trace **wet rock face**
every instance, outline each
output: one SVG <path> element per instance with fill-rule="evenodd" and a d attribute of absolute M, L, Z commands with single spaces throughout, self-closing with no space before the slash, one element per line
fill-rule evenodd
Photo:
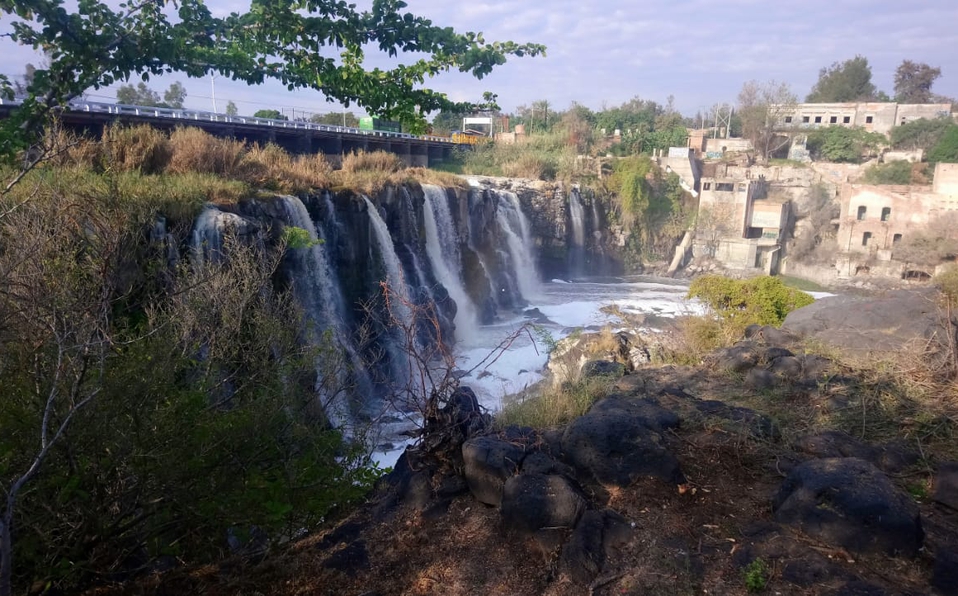
<path fill-rule="evenodd" d="M 856 553 L 885 553 L 891 555 L 915 556 L 922 545 L 924 536 L 917 504 L 906 494 L 894 486 L 888 477 L 868 462 L 857 458 L 828 458 L 808 461 L 795 467 L 783 483 L 773 503 L 773 510 L 778 521 L 798 527 L 807 534 L 829 544 L 842 547 Z"/>

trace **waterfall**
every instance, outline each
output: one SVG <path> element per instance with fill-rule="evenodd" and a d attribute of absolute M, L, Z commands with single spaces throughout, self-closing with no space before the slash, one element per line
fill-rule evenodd
<path fill-rule="evenodd" d="M 569 204 L 570 210 L 569 210 L 573 231 L 573 238 L 574 242 L 577 247 L 584 247 L 585 241 L 584 218 L 585 220 L 584 209 L 580 200 L 579 191 L 576 187 L 569 192 Z"/>
<path fill-rule="evenodd" d="M 568 250 L 570 265 L 570 275 L 577 276 L 583 275 L 585 267 L 585 216 L 578 188 L 572 188 L 569 194 L 569 215 L 572 226 L 573 238 L 572 246 Z"/>
<path fill-rule="evenodd" d="M 412 324 L 412 314 L 409 307 L 410 301 L 410 292 L 403 273 L 401 263 L 395 251 L 394 245 L 386 223 L 382 218 L 377 208 L 368 198 L 364 196 L 369 216 L 380 251 L 381 257 L 386 270 L 387 282 L 394 298 L 391 302 L 393 310 L 391 314 L 397 317 L 403 324 L 408 325 Z"/>
<path fill-rule="evenodd" d="M 345 325 L 345 308 L 338 281 L 331 268 L 321 236 L 306 207 L 299 198 L 291 196 L 280 196 L 279 200 L 287 220 L 290 225 L 306 230 L 312 244 L 307 248 L 291 250 L 291 254 L 297 269 L 296 274 L 292 280 L 296 297 L 312 323 L 311 334 L 315 344 L 320 346 L 325 328 L 332 329 L 335 342 L 344 349 L 360 392 L 365 394 L 371 386 L 364 364 L 352 344 L 349 331 Z M 320 391 L 325 413 L 332 424 L 349 432 L 349 423 L 352 419 L 343 389 L 349 382 L 340 372 L 337 376 L 337 387 L 325 387 L 323 371 L 318 363 L 316 389 Z"/>
<path fill-rule="evenodd" d="M 191 259 L 195 266 L 208 262 L 220 262 L 223 257 L 223 232 L 230 228 L 242 233 L 248 227 L 248 223 L 238 215 L 220 210 L 215 207 L 207 205 L 202 211 L 195 221 L 191 239 Z"/>
<path fill-rule="evenodd" d="M 466 291 L 463 280 L 459 238 L 451 214 L 445 190 L 437 186 L 424 184 L 423 188 L 425 196 L 424 214 L 426 237 L 426 250 L 436 278 L 446 289 L 458 307 L 455 319 L 456 329 L 456 339 L 463 343 L 476 336 L 478 318 L 476 306 Z"/>
<path fill-rule="evenodd" d="M 523 298 L 528 299 L 538 296 L 539 279 L 533 255 L 534 243 L 531 237 L 527 220 L 522 212 L 519 200 L 516 194 L 508 191 L 501 191 L 499 194 L 500 200 L 498 204 L 497 218 L 500 228 L 506 236 L 508 248 L 515 271 L 515 279 Z"/>

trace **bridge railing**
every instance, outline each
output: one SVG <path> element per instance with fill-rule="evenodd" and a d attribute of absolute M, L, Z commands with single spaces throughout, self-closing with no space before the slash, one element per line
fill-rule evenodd
<path fill-rule="evenodd" d="M 432 135 L 416 135 L 386 131 L 366 130 L 351 127 L 246 116 L 231 116 L 213 112 L 163 107 L 81 101 L 73 101 L 68 105 L 68 109 L 75 112 L 97 113 L 138 117 L 146 117 L 188 121 L 196 121 L 257 126 L 298 130 L 307 130 L 387 138 L 418 140 L 441 143 L 456 144 L 452 138 Z M 0 98 L 0 105 L 20 105 L 21 101 L 17 99 L 12 100 Z"/>

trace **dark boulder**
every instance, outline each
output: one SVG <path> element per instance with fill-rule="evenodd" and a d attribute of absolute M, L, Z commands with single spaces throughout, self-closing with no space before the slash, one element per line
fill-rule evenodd
<path fill-rule="evenodd" d="M 527 533 L 532 533 L 544 528 L 573 528 L 586 507 L 586 500 L 564 476 L 537 474 L 522 474 L 508 479 L 505 483 L 502 495 L 501 512 L 502 518 L 507 527 L 514 528 Z"/>
<path fill-rule="evenodd" d="M 783 483 L 772 505 L 778 521 L 796 526 L 809 535 L 835 546 L 840 546 L 857 553 L 882 553 L 915 556 L 922 544 L 924 536 L 918 507 L 908 495 L 896 488 L 886 476 L 871 464 L 859 458 L 831 458 L 807 461 L 795 467 Z"/>
<path fill-rule="evenodd" d="M 954 509 L 958 510 L 958 462 L 947 462 L 940 465 L 938 469 L 934 484 L 933 500 L 936 502 Z"/>
<path fill-rule="evenodd" d="M 733 406 L 717 400 L 696 400 L 694 404 L 697 410 L 704 416 L 723 419 L 731 423 L 738 432 L 758 438 L 777 440 L 780 436 L 780 431 L 775 423 L 768 417 L 751 409 L 738 406 Z"/>
<path fill-rule="evenodd" d="M 477 500 L 487 504 L 497 506 L 501 503 L 503 486 L 506 480 L 516 474 L 524 456 L 524 451 L 511 443 L 493 437 L 484 436 L 471 439 L 464 443 L 462 449 L 465 476 L 470 491 Z"/>
<path fill-rule="evenodd" d="M 896 443 L 889 443 L 877 446 L 868 445 L 841 431 L 831 430 L 803 436 L 796 440 L 795 447 L 800 451 L 818 458 L 853 457 L 866 460 L 887 473 L 899 473 L 918 462 L 919 454 L 906 446 Z"/>
<path fill-rule="evenodd" d="M 935 561 L 931 583 L 932 586 L 945 596 L 958 596 L 958 551 L 946 548 L 939 548 L 935 556 Z"/>
<path fill-rule="evenodd" d="M 786 379 L 799 379 L 804 373 L 802 361 L 798 357 L 792 356 L 781 356 L 771 360 L 769 367 L 769 372 Z"/>
<path fill-rule="evenodd" d="M 745 380 L 745 385 L 754 390 L 760 391 L 770 389 L 779 384 L 780 379 L 773 373 L 763 368 L 756 367 L 748 370 Z"/>
<path fill-rule="evenodd" d="M 617 548 L 624 544 L 631 538 L 632 530 L 630 524 L 618 514 L 609 510 L 602 511 L 587 511 L 579 522 L 562 552 L 559 563 L 561 572 L 579 585 L 589 585 L 600 573 L 607 558 L 611 556 Z"/>
<path fill-rule="evenodd" d="M 562 450 L 566 459 L 580 471 L 586 473 L 603 485 L 628 486 L 642 477 L 656 477 L 678 484 L 686 482 L 674 455 L 667 450 L 660 434 L 648 428 L 646 419 L 640 416 L 632 416 L 622 409 L 603 412 L 591 412 L 573 421 L 567 428 L 563 437 Z"/>
<path fill-rule="evenodd" d="M 727 348 L 723 348 L 716 351 L 713 356 L 716 367 L 722 370 L 726 370 L 737 373 L 743 373 L 757 365 L 761 356 L 754 342 L 744 341 Z"/>
<path fill-rule="evenodd" d="M 594 403 L 588 414 L 615 414 L 625 416 L 656 432 L 679 427 L 680 420 L 677 414 L 661 406 L 653 400 L 645 398 L 630 398 L 615 396 L 611 396 Z"/>
<path fill-rule="evenodd" d="M 625 365 L 621 363 L 607 360 L 590 360 L 585 363 L 580 373 L 580 378 L 585 379 L 599 377 L 609 377 L 616 378 L 624 376 L 625 372 Z"/>

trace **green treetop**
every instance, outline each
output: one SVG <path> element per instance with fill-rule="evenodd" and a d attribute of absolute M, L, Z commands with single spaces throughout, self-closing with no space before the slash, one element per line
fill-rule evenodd
<path fill-rule="evenodd" d="M 544 53 L 544 45 L 486 41 L 481 33 L 460 33 L 404 11 L 406 4 L 400 0 L 374 0 L 369 10 L 359 11 L 354 4 L 335 0 L 252 0 L 247 11 L 215 18 L 202 0 L 132 0 L 115 8 L 101 0 L 82 0 L 75 8 L 62 0 L 0 0 L 0 11 L 11 24 L 11 40 L 45 52 L 49 65 L 36 70 L 25 102 L 14 118 L 6 119 L 0 132 L 0 154 L 10 155 L 30 144 L 53 110 L 91 88 L 96 89 L 139 75 L 143 78 L 173 71 L 196 77 L 214 73 L 251 84 L 260 84 L 271 78 L 291 89 L 311 88 L 347 106 L 354 103 L 379 116 L 415 123 L 424 122 L 424 114 L 441 109 L 468 107 L 422 86 L 426 79 L 455 68 L 481 79 L 510 56 L 533 56 Z M 415 59 L 385 69 L 365 67 L 367 50 L 396 59 L 400 54 L 415 53 Z M 0 79 L 0 93 L 12 95 L 12 83 L 5 77 Z"/>

